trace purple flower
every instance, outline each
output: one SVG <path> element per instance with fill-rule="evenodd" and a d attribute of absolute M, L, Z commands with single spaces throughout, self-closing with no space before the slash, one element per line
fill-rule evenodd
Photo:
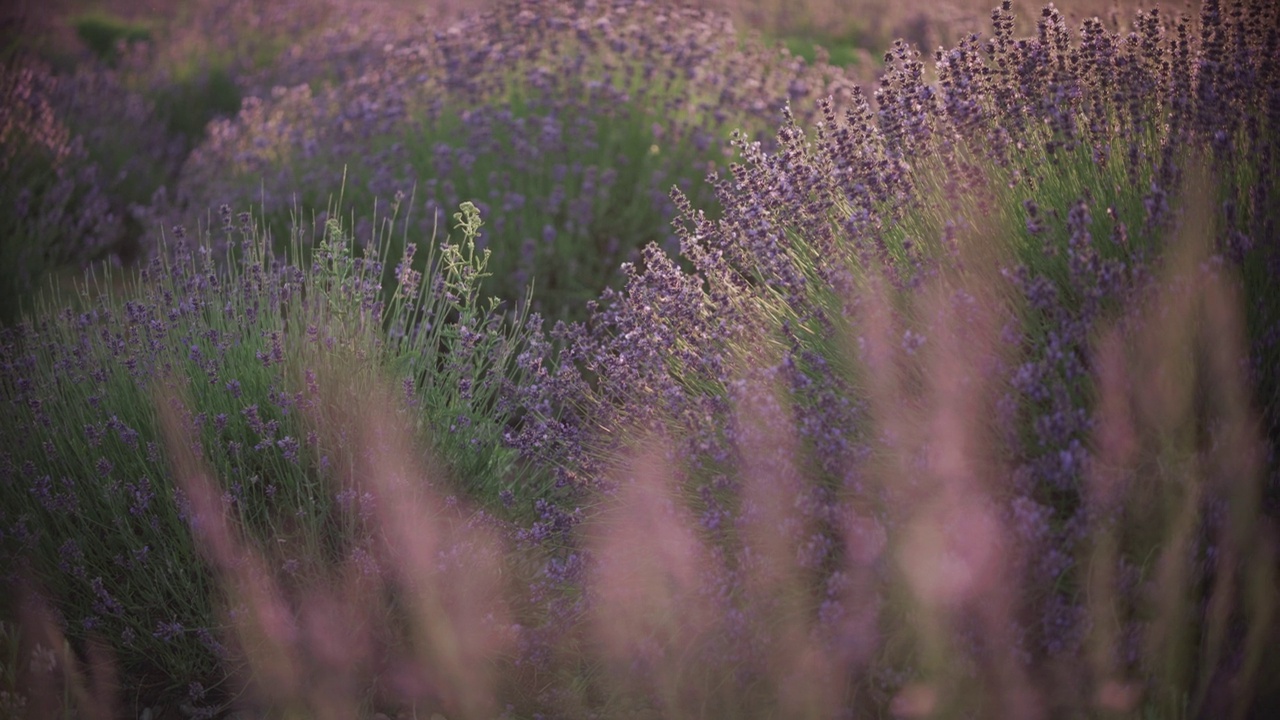
<path fill-rule="evenodd" d="M 90 448 L 96 448 L 100 446 L 105 434 L 105 427 L 100 423 L 84 424 L 84 432 L 86 440 Z"/>
<path fill-rule="evenodd" d="M 197 637 L 203 646 L 220 659 L 225 659 L 229 657 L 229 652 L 213 635 L 207 628 L 198 628 L 196 632 Z M 178 626 L 180 631 L 182 626 Z"/>
<path fill-rule="evenodd" d="M 136 483 L 128 482 L 125 486 L 131 501 L 129 510 L 130 514 L 136 517 L 142 516 L 149 506 L 151 502 L 155 497 L 155 493 L 148 478 L 144 476 Z"/>
<path fill-rule="evenodd" d="M 299 444 L 297 440 L 291 436 L 286 436 L 275 443 L 282 451 L 284 458 L 289 462 L 296 465 L 299 461 Z"/>
<path fill-rule="evenodd" d="M 106 589 L 104 581 L 101 577 L 95 577 L 90 582 L 90 586 L 96 597 L 94 604 L 94 612 L 100 615 L 109 615 L 120 616 L 124 614 L 125 609 Z"/>
<path fill-rule="evenodd" d="M 246 407 L 241 411 L 247 422 L 250 430 L 259 435 L 265 434 L 265 426 L 259 415 L 259 409 L 257 404 L 253 404 Z"/>
<path fill-rule="evenodd" d="M 184 631 L 183 625 L 179 622 L 175 620 L 169 622 L 157 621 L 156 629 L 153 633 L 153 637 L 160 639 L 167 643 L 172 642 L 180 637 Z"/>
<path fill-rule="evenodd" d="M 137 450 L 139 446 L 139 432 L 133 428 L 121 425 L 117 432 L 120 439 L 127 447 L 133 450 Z"/>
<path fill-rule="evenodd" d="M 81 576 L 85 573 L 83 552 L 77 542 L 73 539 L 68 539 L 62 543 L 58 550 L 59 562 L 58 568 L 65 573 Z"/>

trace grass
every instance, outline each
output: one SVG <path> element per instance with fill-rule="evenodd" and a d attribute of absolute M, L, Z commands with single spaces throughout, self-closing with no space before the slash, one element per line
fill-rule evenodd
<path fill-rule="evenodd" d="M 811 63 L 817 60 L 820 48 L 826 55 L 827 61 L 832 64 L 844 67 L 852 67 L 864 62 L 865 45 L 859 32 L 839 37 L 828 37 L 806 33 L 784 36 L 779 40 L 794 56 L 801 57 Z"/>

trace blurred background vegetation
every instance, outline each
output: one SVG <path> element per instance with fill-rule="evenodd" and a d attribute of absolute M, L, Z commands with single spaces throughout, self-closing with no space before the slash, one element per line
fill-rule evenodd
<path fill-rule="evenodd" d="M 81 164 L 96 166 L 98 177 L 89 187 L 103 187 L 117 226 L 99 232 L 105 237 L 88 258 L 49 251 L 49 231 L 8 228 L 0 256 L 22 259 L 33 277 L 14 278 L 12 269 L 0 274 L 0 323 L 11 321 L 31 306 L 32 290 L 50 278 L 65 284 L 79 277 L 85 262 L 119 261 L 139 257 L 141 235 L 155 229 L 157 219 L 138 209 L 150 207 L 157 192 L 172 191 L 186 156 L 203 141 L 209 121 L 237 115 L 243 97 L 269 92 L 262 79 L 293 48 L 340 22 L 334 13 L 377 19 L 368 26 L 412 28 L 423 16 L 443 24 L 490 4 L 492 0 L 360 0 L 356 2 L 243 0 L 229 13 L 226 4 L 184 0 L 17 0 L 0 5 L 0 58 L 9 63 L 20 55 L 37 58 L 61 76 L 97 59 L 117 72 L 121 90 L 138 93 L 159 128 L 124 127 L 68 128 L 73 136 L 87 137 Z M 696 0 L 692 2 L 730 13 L 742 33 L 757 32 L 764 38 L 813 63 L 822 48 L 832 64 L 847 67 L 865 88 L 873 87 L 882 69 L 884 53 L 898 37 L 924 50 L 951 45 L 968 33 L 988 29 L 993 0 L 948 0 L 944 2 L 902 2 L 887 0 Z M 1113 19 L 1130 15 L 1135 0 L 1065 0 L 1057 5 L 1069 21 L 1093 15 Z M 37 178 L 48 178 L 51 170 L 39 162 L 21 172 L 6 170 L 15 195 Z M 1031 0 L 1016 0 L 1014 8 L 1019 34 L 1031 34 L 1040 7 Z M 82 124 L 98 122 L 92 108 L 82 108 Z"/>

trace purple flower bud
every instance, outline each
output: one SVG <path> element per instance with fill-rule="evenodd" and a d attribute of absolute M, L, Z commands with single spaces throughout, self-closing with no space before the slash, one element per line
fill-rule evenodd
<path fill-rule="evenodd" d="M 181 623 L 175 620 L 170 622 L 157 622 L 156 629 L 153 633 L 153 637 L 160 639 L 167 643 L 171 642 L 179 638 L 183 634 L 184 629 Z"/>

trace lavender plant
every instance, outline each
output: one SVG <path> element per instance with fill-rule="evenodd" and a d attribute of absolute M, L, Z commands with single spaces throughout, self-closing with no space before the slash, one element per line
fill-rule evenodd
<path fill-rule="evenodd" d="M 84 138 L 69 128 L 56 103 L 58 82 L 45 67 L 35 64 L 13 63 L 1 68 L 5 102 L 0 121 L 0 165 L 4 178 L 0 191 L 0 230 L 4 235 L 2 308 L 0 319 L 11 323 L 22 311 L 25 297 L 33 293 L 47 272 L 66 264 L 81 264 L 109 252 L 119 231 L 120 218 L 113 214 L 100 167 L 89 160 Z"/>
<path fill-rule="evenodd" d="M 417 197 L 416 220 L 425 233 L 443 209 L 474 197 L 492 228 L 483 239 L 495 251 L 491 293 L 518 302 L 530 281 L 535 285 L 535 308 L 556 317 L 596 296 L 616 275 L 617 266 L 648 241 L 660 241 L 675 251 L 674 237 L 665 227 L 672 214 L 667 193 L 678 182 L 697 198 L 710 199 L 700 183 L 707 170 L 722 163 L 726 131 L 741 124 L 761 134 L 775 123 L 780 102 L 848 92 L 849 81 L 837 70 L 773 55 L 758 41 L 742 41 L 724 17 L 666 3 L 603 3 L 581 12 L 564 3 L 507 4 L 427 37 L 389 47 L 380 63 L 362 76 L 328 89 L 294 86 L 248 103 L 235 123 L 219 124 L 185 169 L 179 199 L 196 210 L 223 202 L 260 202 L 277 223 L 296 199 L 304 208 L 324 205 L 317 193 L 345 173 L 351 197 L 357 202 L 404 193 Z"/>
<path fill-rule="evenodd" d="M 515 409 L 507 399 L 522 379 L 515 355 L 523 329 L 509 329 L 495 304 L 483 305 L 477 289 L 488 257 L 474 247 L 480 220 L 474 206 L 465 203 L 457 217 L 461 238 L 439 245 L 439 274 L 425 278 L 409 267 L 413 245 L 399 263 L 389 301 L 383 301 L 381 249 L 386 235 L 361 255 L 336 219 L 330 219 L 309 268 L 278 260 L 247 213 L 234 227 L 228 210 L 222 232 L 239 240 L 242 260 L 230 273 L 220 270 L 207 237 L 194 244 L 177 228 L 172 259 L 160 255 L 139 272 L 133 293 L 120 297 L 109 287 L 82 312 L 52 311 L 4 332 L 4 436 L 12 441 L 3 458 L 5 584 L 16 588 L 32 582 L 31 592 L 51 605 L 61 632 L 81 645 L 88 637 L 112 644 L 125 677 L 171 689 L 195 682 L 211 689 L 244 658 L 229 650 L 215 607 L 220 593 L 192 535 L 200 530 L 175 462 L 189 452 L 227 482 L 216 493 L 221 513 L 233 518 L 246 540 L 272 549 L 273 568 L 286 582 L 307 580 L 344 557 L 374 573 L 369 547 L 372 497 L 331 481 L 345 473 L 353 427 L 331 422 L 335 408 L 316 384 L 335 372 L 346 376 L 354 391 L 384 374 L 398 382 L 405 409 L 399 417 L 442 469 L 436 490 L 496 502 L 500 489 L 524 496 L 513 452 L 502 446 L 502 434 Z M 162 420 L 169 416 L 184 439 L 180 446 L 166 445 Z M 378 219 L 383 234 L 395 230 L 395 216 Z"/>
<path fill-rule="evenodd" d="M 589 392 L 592 419 L 606 428 L 594 453 L 627 452 L 625 428 L 676 433 L 676 466 L 708 533 L 750 510 L 740 448 L 775 447 L 768 438 L 795 437 L 778 459 L 761 449 L 771 478 L 805 477 L 781 502 L 805 510 L 792 523 L 797 564 L 815 571 L 801 606 L 840 615 L 839 576 L 825 564 L 842 545 L 837 498 L 850 498 L 893 538 L 901 509 L 921 488 L 888 489 L 876 479 L 887 461 L 896 483 L 929 470 L 930 444 L 903 440 L 916 421 L 885 422 L 921 402 L 914 393 L 942 381 L 910 358 L 931 356 L 938 336 L 980 320 L 997 328 L 1006 347 L 970 361 L 999 397 L 966 408 L 976 417 L 990 417 L 968 442 L 995 445 L 989 460 L 1008 468 L 980 495 L 986 517 L 1032 551 L 1006 583 L 1021 588 L 1001 600 L 1005 659 L 989 658 L 974 635 L 923 649 L 949 659 L 931 667 L 947 673 L 951 662 L 1009 662 L 1008 672 L 1042 671 L 1081 650 L 1091 627 L 1082 557 L 1099 531 L 1097 511 L 1086 502 L 1085 482 L 1093 466 L 1094 338 L 1143 295 L 1165 265 L 1170 228 L 1187 227 L 1213 241 L 1213 259 L 1250 277 L 1270 262 L 1270 209 L 1248 219 L 1229 211 L 1256 196 L 1254 159 L 1269 157 L 1274 134 L 1240 136 L 1253 153 L 1226 158 L 1221 127 L 1263 127 L 1274 78 L 1263 80 L 1269 9 L 1250 5 L 1232 12 L 1235 35 L 1226 32 L 1212 3 L 1199 20 L 1203 45 L 1195 44 L 1185 17 L 1167 31 L 1158 14 L 1141 14 L 1124 42 L 1088 21 L 1077 48 L 1056 11 L 1046 8 L 1037 38 L 1012 43 L 1007 5 L 994 13 L 995 38 L 982 46 L 975 37 L 938 58 L 939 86 L 927 84 L 913 50 L 899 43 L 886 59 L 891 65 L 872 106 L 855 102 L 843 121 L 829 108 L 812 144 L 793 120 L 784 125 L 774 154 L 739 139 L 743 163 L 716 184 L 723 214 L 710 220 L 677 195 L 686 224 L 684 252 L 698 272 L 688 276 L 652 247 L 621 295 L 609 296 L 587 325 L 561 331 L 574 348 L 569 357 L 596 381 Z M 1160 712 L 1178 712 L 1178 692 L 1208 703 L 1218 655 L 1173 670 L 1141 666 L 1161 683 Z M 1225 98 L 1212 90 L 1178 94 L 1196 82 L 1179 73 L 1191 69 L 1252 78 L 1256 92 Z M 1272 294 L 1247 283 L 1252 357 L 1268 352 Z M 1235 488 L 1184 504 L 1207 538 L 1216 532 L 1215 514 Z M 943 280 L 953 306 L 944 323 L 918 312 L 920 290 Z M 1138 542 L 1119 560 L 1134 593 L 1153 547 Z M 1192 551 L 1196 569 L 1181 578 L 1217 576 L 1212 541 L 1201 539 Z M 920 664 L 892 652 L 876 659 L 882 688 L 902 686 L 891 670 Z M 1126 627 L 1127 668 L 1136 668 L 1141 610 Z M 775 418 L 762 433 L 728 410 L 743 406 L 747 418 Z M 1183 209 L 1171 202 L 1186 184 L 1195 200 Z M 993 310 L 972 287 L 999 290 Z M 877 293 L 888 291 L 887 316 L 876 319 Z M 777 386 L 787 402 L 758 404 Z M 889 333 L 874 352 L 870 330 Z M 1205 608 L 1208 596 L 1197 594 L 1189 607 Z M 1274 408 L 1264 393 L 1256 399 L 1274 417 Z M 1191 422 L 1218 427 L 1212 416 Z M 1212 157 L 1206 173 L 1197 158 Z"/>

